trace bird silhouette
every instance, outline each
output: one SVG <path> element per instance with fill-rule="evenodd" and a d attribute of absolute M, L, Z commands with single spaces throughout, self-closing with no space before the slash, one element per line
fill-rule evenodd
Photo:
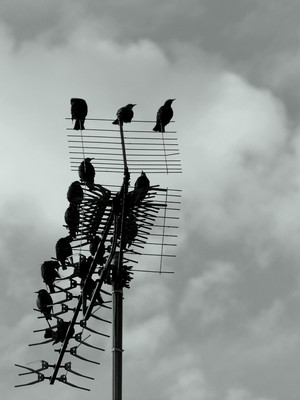
<path fill-rule="evenodd" d="M 62 320 L 58 320 L 57 329 L 56 331 L 52 331 L 52 336 L 54 340 L 53 344 L 55 344 L 59 342 L 64 342 L 65 339 L 67 335 L 69 329 L 70 323 Z M 68 337 L 71 338 L 74 334 L 75 332 L 74 327 L 71 327 L 70 330 Z M 49 334 L 50 336 L 50 331 Z"/>
<path fill-rule="evenodd" d="M 103 242 L 99 248 L 99 245 L 102 239 L 97 235 L 91 239 L 89 249 L 92 256 L 95 256 L 95 262 L 100 265 L 102 265 L 103 264 L 105 260 L 104 256 L 105 252 L 105 244 L 104 246 Z M 98 253 L 97 251 L 98 249 Z"/>
<path fill-rule="evenodd" d="M 81 282 L 82 292 L 84 296 L 90 300 L 91 300 L 95 289 L 97 285 L 96 281 L 91 278 L 86 278 L 88 279 L 82 279 Z M 103 300 L 101 295 L 99 291 L 98 290 L 96 297 L 96 299 L 101 306 L 103 304 Z"/>
<path fill-rule="evenodd" d="M 53 284 L 56 279 L 60 278 L 60 276 L 58 272 L 60 265 L 58 261 L 51 260 L 49 261 L 44 261 L 44 262 L 41 266 L 41 275 L 44 282 L 49 288 L 50 293 L 54 293 L 55 291 Z"/>
<path fill-rule="evenodd" d="M 141 171 L 141 174 L 137 179 L 134 186 L 133 194 L 134 202 L 135 204 L 139 204 L 145 197 L 148 191 L 150 186 L 150 182 L 144 171 Z"/>
<path fill-rule="evenodd" d="M 73 98 L 70 100 L 71 106 L 71 110 L 72 122 L 75 118 L 75 121 L 74 130 L 83 130 L 85 129 L 84 124 L 86 116 L 87 116 L 88 108 L 86 101 L 83 99 L 77 98 Z"/>
<path fill-rule="evenodd" d="M 117 119 L 115 119 L 112 123 L 116 125 L 119 125 L 119 121 L 122 123 L 120 124 L 126 123 L 130 123 L 134 115 L 133 111 L 133 107 L 137 104 L 127 104 L 127 105 L 118 109 L 117 114 Z"/>
<path fill-rule="evenodd" d="M 66 263 L 66 259 L 71 256 L 73 255 L 72 248 L 70 242 L 72 241 L 72 237 L 71 236 L 67 236 L 67 237 L 60 238 L 56 243 L 55 247 L 57 260 L 61 263 L 62 269 L 66 269 L 67 268 Z"/>
<path fill-rule="evenodd" d="M 156 124 L 154 128 L 153 127 L 153 131 L 161 132 L 165 132 L 165 127 L 171 120 L 173 116 L 173 111 L 171 107 L 172 103 L 175 99 L 168 99 L 164 104 L 164 105 L 159 108 L 157 112 L 156 120 Z"/>
<path fill-rule="evenodd" d="M 76 238 L 79 226 L 80 218 L 79 210 L 76 204 L 72 203 L 71 202 L 69 206 L 66 210 L 64 216 L 65 221 L 69 230 L 69 233 L 72 238 Z"/>
<path fill-rule="evenodd" d="M 46 329 L 44 334 L 44 338 L 49 339 L 49 338 L 53 338 L 53 331 L 51 327 L 50 327 Z"/>
<path fill-rule="evenodd" d="M 91 160 L 93 160 L 93 158 L 85 158 L 81 163 L 79 166 L 78 171 L 79 176 L 81 180 L 81 181 L 85 182 L 89 189 L 92 189 L 94 185 L 95 172 L 95 168 L 94 167 L 91 163 Z"/>
<path fill-rule="evenodd" d="M 132 244 L 138 232 L 138 226 L 136 222 L 136 219 L 133 213 L 131 213 L 125 218 L 123 237 L 123 244 L 124 248 L 129 248 Z"/>
<path fill-rule="evenodd" d="M 38 295 L 36 300 L 36 304 L 41 313 L 43 313 L 45 317 L 47 320 L 52 319 L 51 316 L 51 315 L 53 308 L 53 301 L 51 296 L 46 289 L 42 289 L 36 292 Z"/>
<path fill-rule="evenodd" d="M 74 263 L 75 270 L 75 274 L 82 280 L 84 280 L 88 274 L 90 269 L 90 267 L 93 261 L 93 257 L 91 256 L 87 257 L 81 254 L 80 255 L 80 260 L 75 265 Z"/>
<path fill-rule="evenodd" d="M 135 190 L 146 189 L 148 190 L 150 186 L 150 182 L 148 178 L 144 172 L 145 171 L 141 171 L 141 174 L 137 179 L 134 185 L 134 188 Z"/>
<path fill-rule="evenodd" d="M 73 182 L 72 182 L 68 189 L 67 193 L 67 197 L 68 201 L 72 204 L 80 205 L 83 199 L 84 195 L 83 190 L 81 186 L 79 181 L 75 181 Z"/>

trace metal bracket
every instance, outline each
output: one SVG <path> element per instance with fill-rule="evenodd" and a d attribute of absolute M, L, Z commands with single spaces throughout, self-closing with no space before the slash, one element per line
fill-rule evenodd
<path fill-rule="evenodd" d="M 87 391 L 90 391 L 90 389 L 76 385 L 71 383 L 67 381 L 67 378 L 65 374 L 64 374 L 59 377 L 55 379 L 63 383 L 73 387 Z"/>
<path fill-rule="evenodd" d="M 92 348 L 103 351 L 105 351 L 105 349 L 97 347 L 97 346 L 92 345 L 88 343 L 84 340 L 82 340 L 82 333 L 78 333 L 76 334 L 75 335 L 75 340 L 79 342 L 79 343 L 89 347 Z"/>
<path fill-rule="evenodd" d="M 46 370 L 49 366 L 49 364 L 45 361 L 41 360 L 42 364 L 42 367 L 37 369 L 35 369 L 17 364 L 15 364 L 15 366 L 28 370 L 29 372 L 20 373 L 19 376 L 28 375 L 33 373 L 37 374 L 37 379 L 31 382 L 30 382 L 23 384 L 15 385 L 15 387 L 20 387 L 32 385 L 41 382 L 45 380 L 43 379 L 50 379 L 49 377 L 45 377 L 44 374 L 40 373 L 40 371 Z"/>
<path fill-rule="evenodd" d="M 95 364 L 100 365 L 100 363 L 95 361 L 91 360 L 88 359 L 78 355 L 77 352 L 77 347 L 71 347 L 69 351 L 72 356 L 73 354 L 73 356 L 78 358 L 84 361 L 85 361 Z"/>
<path fill-rule="evenodd" d="M 73 370 L 72 370 L 71 366 L 71 362 L 67 362 L 69 363 L 66 363 L 64 367 L 66 370 L 67 371 L 72 373 L 78 376 L 93 380 L 94 380 L 94 378 L 77 372 Z"/>
<path fill-rule="evenodd" d="M 99 335 L 104 336 L 109 338 L 110 336 L 106 334 L 101 333 L 88 327 L 87 326 L 86 322 L 85 320 L 81 320 L 80 323 L 79 323 L 81 327 L 89 331 Z"/>

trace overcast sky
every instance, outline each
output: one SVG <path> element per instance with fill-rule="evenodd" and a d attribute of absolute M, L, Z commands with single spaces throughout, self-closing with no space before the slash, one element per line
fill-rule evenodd
<path fill-rule="evenodd" d="M 183 190 L 180 230 L 176 259 L 168 260 L 166 267 L 175 275 L 136 274 L 129 291 L 125 291 L 124 340 L 124 399 L 141 400 L 298 400 L 300 385 L 300 282 L 299 278 L 300 238 L 300 143 L 299 138 L 300 2 L 295 0 L 122 0 L 51 0 L 0 0 L 0 60 L 1 144 L 2 154 L 0 211 L 1 215 L 0 256 L 1 262 L 0 343 L 1 397 L 12 400 L 47 399 L 111 399 L 111 345 L 109 340 L 100 343 L 108 350 L 98 356 L 101 366 L 83 364 L 79 369 L 96 378 L 94 382 L 80 382 L 91 388 L 91 392 L 81 392 L 60 383 L 50 386 L 47 381 L 31 387 L 13 388 L 23 381 L 14 365 L 41 359 L 50 361 L 54 351 L 47 346 L 27 347 L 37 339 L 32 331 L 40 325 L 35 312 L 35 291 L 43 287 L 40 275 L 40 264 L 54 255 L 54 243 L 66 232 L 62 225 L 64 212 L 67 207 L 66 189 L 78 177 L 70 168 L 65 118 L 70 116 L 70 97 L 82 97 L 88 102 L 90 118 L 114 118 L 116 110 L 128 102 L 137 103 L 134 116 L 138 119 L 153 119 L 157 109 L 166 98 L 177 98 L 173 106 L 184 173 L 173 176 L 149 175 L 151 182 Z M 110 175 L 96 175 L 99 183 L 110 182 Z M 70 381 L 80 383 L 74 375 Z"/>

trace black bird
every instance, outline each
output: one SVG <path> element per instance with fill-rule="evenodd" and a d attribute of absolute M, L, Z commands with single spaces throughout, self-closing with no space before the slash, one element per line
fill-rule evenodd
<path fill-rule="evenodd" d="M 49 287 L 49 289 L 50 293 L 54 293 L 55 291 L 53 284 L 56 279 L 60 278 L 60 276 L 58 272 L 60 265 L 58 261 L 51 260 L 49 261 L 45 261 L 41 266 L 41 275 L 45 284 Z"/>
<path fill-rule="evenodd" d="M 91 300 L 95 289 L 97 285 L 96 281 L 95 281 L 91 278 L 87 278 L 89 279 L 82 279 L 80 283 L 83 291 L 83 294 L 90 300 Z M 103 304 L 103 300 L 101 295 L 99 291 L 98 292 L 96 296 L 96 299 L 101 306 Z"/>
<path fill-rule="evenodd" d="M 67 335 L 70 324 L 70 322 L 66 322 L 62 320 L 58 320 L 57 330 L 56 331 L 52 331 L 52 336 L 54 340 L 53 344 L 55 344 L 59 342 L 64 342 L 65 339 Z M 73 326 L 70 330 L 68 337 L 70 338 L 74 335 L 75 331 Z"/>
<path fill-rule="evenodd" d="M 53 338 L 53 331 L 51 327 L 50 327 L 46 329 L 44 334 L 44 338 L 48 339 L 49 338 Z"/>
<path fill-rule="evenodd" d="M 95 237 L 91 239 L 89 249 L 92 256 L 95 256 L 98 249 L 97 257 L 96 255 L 95 260 L 95 262 L 100 265 L 103 265 L 105 261 L 104 255 L 105 253 L 105 246 L 103 242 L 99 248 L 99 246 L 101 239 L 97 234 Z"/>
<path fill-rule="evenodd" d="M 36 292 L 38 295 L 36 300 L 36 304 L 38 308 L 44 315 L 47 320 L 52 319 L 51 316 L 51 315 L 53 308 L 53 301 L 51 295 L 44 289 L 42 289 Z"/>
<path fill-rule="evenodd" d="M 122 123 L 120 124 L 126 123 L 130 123 L 134 115 L 133 111 L 133 107 L 137 104 L 127 104 L 127 105 L 118 109 L 117 114 L 117 119 L 115 119 L 112 123 L 116 125 L 119 125 L 119 121 Z"/>
<path fill-rule="evenodd" d="M 65 221 L 69 230 L 70 236 L 73 238 L 75 238 L 78 231 L 79 226 L 80 218 L 79 210 L 76 204 L 72 203 L 71 202 L 69 206 L 66 210 L 64 216 Z"/>
<path fill-rule="evenodd" d="M 67 193 L 67 197 L 68 201 L 72 204 L 80 205 L 83 199 L 84 195 L 83 190 L 81 186 L 79 181 L 74 181 L 69 187 Z"/>
<path fill-rule="evenodd" d="M 81 288 L 84 289 L 83 294 L 84 294 L 86 298 L 91 299 L 92 296 L 97 284 L 96 283 L 91 277 L 87 279 L 88 274 L 94 257 L 90 256 L 87 259 L 84 255 L 80 255 L 80 262 L 76 263 L 75 266 L 76 272 L 75 270 L 76 276 L 77 276 L 81 279 L 80 284 Z M 99 292 L 96 297 L 96 298 L 100 304 L 104 303 L 101 296 Z"/>
<path fill-rule="evenodd" d="M 125 220 L 124 227 L 124 234 L 123 238 L 124 242 L 123 241 L 124 248 L 129 248 L 132 244 L 138 232 L 138 225 L 137 225 L 135 216 L 131 213 L 130 213 Z"/>
<path fill-rule="evenodd" d="M 67 237 L 60 238 L 57 242 L 55 246 L 57 260 L 61 263 L 62 267 L 62 269 L 66 269 L 67 268 L 66 263 L 66 259 L 72 255 L 72 248 L 70 242 L 72 241 L 72 237 L 71 236 L 67 236 Z"/>
<path fill-rule="evenodd" d="M 141 171 L 141 174 L 137 179 L 134 185 L 134 188 L 135 190 L 146 189 L 148 190 L 150 186 L 150 182 L 145 173 L 143 172 L 145 171 Z"/>
<path fill-rule="evenodd" d="M 153 127 L 153 131 L 160 132 L 165 132 L 165 127 L 171 120 L 173 116 L 173 111 L 171 107 L 172 103 L 175 99 L 168 99 L 164 104 L 164 105 L 159 108 L 157 112 L 156 120 L 156 124 L 154 128 Z"/>
<path fill-rule="evenodd" d="M 89 256 L 88 258 L 85 256 L 81 254 L 80 255 L 80 261 L 75 264 L 74 264 L 76 276 L 77 276 L 83 280 L 87 277 L 88 273 L 89 273 L 90 267 L 93 261 L 93 257 Z"/>
<path fill-rule="evenodd" d="M 70 101 L 71 105 L 71 109 L 72 121 L 75 119 L 74 131 L 75 130 L 83 130 L 85 129 L 84 124 L 86 116 L 87 116 L 88 108 L 86 101 L 84 99 L 76 98 L 72 98 Z"/>
<path fill-rule="evenodd" d="M 145 197 L 148 191 L 150 186 L 150 182 L 143 170 L 140 175 L 137 179 L 135 183 L 133 192 L 134 202 L 135 204 L 139 204 Z"/>
<path fill-rule="evenodd" d="M 91 160 L 93 160 L 93 158 L 85 158 L 81 163 L 79 166 L 78 171 L 81 181 L 85 182 L 89 189 L 93 189 L 92 188 L 94 184 L 95 173 L 95 169 L 93 165 L 91 164 Z"/>

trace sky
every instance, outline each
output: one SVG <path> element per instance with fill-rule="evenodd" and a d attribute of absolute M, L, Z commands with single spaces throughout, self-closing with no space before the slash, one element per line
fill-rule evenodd
<path fill-rule="evenodd" d="M 299 79 L 300 55 L 299 2 L 295 0 L 159 0 L 61 1 L 0 0 L 1 11 L 0 22 L 1 75 L 0 84 L 2 168 L 0 174 L 1 253 L 0 307 L 1 325 L 0 389 L 4 398 L 28 400 L 41 395 L 46 399 L 111 399 L 111 342 L 103 341 L 106 351 L 98 356 L 101 366 L 82 364 L 78 369 L 94 377 L 94 382 L 79 381 L 92 389 L 84 393 L 58 382 L 53 386 L 45 382 L 22 388 L 13 388 L 24 381 L 14 364 L 25 364 L 42 359 L 52 362 L 53 350 L 47 346 L 27 347 L 37 339 L 33 331 L 41 325 L 34 310 L 37 290 L 41 287 L 40 264 L 54 255 L 54 246 L 58 238 L 64 235 L 63 216 L 67 207 L 66 192 L 69 184 L 78 177 L 70 168 L 66 129 L 70 121 L 70 97 L 82 97 L 88 102 L 90 118 L 114 118 L 117 109 L 128 102 L 136 103 L 135 114 L 136 119 L 154 119 L 158 107 L 168 98 L 176 98 L 173 104 L 175 125 L 180 149 L 183 174 L 149 175 L 151 183 L 182 190 L 182 197 L 176 257 L 166 261 L 165 268 L 176 273 L 165 275 L 136 273 L 130 290 L 124 290 L 124 355 L 123 398 L 150 400 L 298 400 L 300 367 L 300 275 L 299 268 L 300 246 L 300 156 Z M 115 176 L 99 174 L 99 183 L 109 183 Z M 69 381 L 80 383 L 74 375 Z"/>

